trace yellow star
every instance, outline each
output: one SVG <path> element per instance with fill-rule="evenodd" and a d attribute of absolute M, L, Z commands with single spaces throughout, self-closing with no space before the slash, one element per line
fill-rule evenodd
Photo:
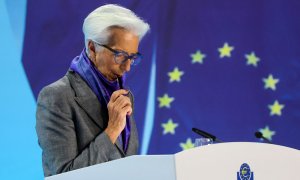
<path fill-rule="evenodd" d="M 158 100 L 160 104 L 159 105 L 160 108 L 165 107 L 170 108 L 170 103 L 174 101 L 174 98 L 173 97 L 169 97 L 168 94 L 164 94 L 164 96 L 162 97 L 158 97 Z"/>
<path fill-rule="evenodd" d="M 280 103 L 276 100 L 273 105 L 268 105 L 268 106 L 270 110 L 270 115 L 273 116 L 271 115 L 276 115 L 281 116 L 281 111 L 284 107 L 284 105 L 282 104 L 278 104 Z"/>
<path fill-rule="evenodd" d="M 183 71 L 179 71 L 179 70 L 176 66 L 173 71 L 168 73 L 169 78 L 170 76 L 169 82 L 171 83 L 175 81 L 180 82 L 181 78 L 181 76 L 185 73 Z"/>
<path fill-rule="evenodd" d="M 257 64 L 260 60 L 255 54 L 254 52 L 251 52 L 251 54 L 246 54 L 245 57 L 247 60 L 247 65 L 254 65 L 252 66 L 257 67 Z"/>
<path fill-rule="evenodd" d="M 203 59 L 207 56 L 204 54 L 202 54 L 200 50 L 197 50 L 196 53 L 190 55 L 192 58 L 192 64 L 197 63 L 203 64 Z"/>
<path fill-rule="evenodd" d="M 166 133 L 175 134 L 175 129 L 178 125 L 178 124 L 173 122 L 172 119 L 169 119 L 167 123 L 162 123 L 162 127 L 164 128 L 163 134 L 168 134 Z"/>
<path fill-rule="evenodd" d="M 276 134 L 276 132 L 275 131 L 271 131 L 267 125 L 265 128 L 261 129 L 258 130 L 262 133 L 263 137 L 264 137 L 269 140 L 272 141 L 272 136 Z"/>
<path fill-rule="evenodd" d="M 269 88 L 275 91 L 276 89 L 276 85 L 279 81 L 279 79 L 277 79 L 273 78 L 273 75 L 271 74 L 267 77 L 269 78 L 263 78 L 263 81 L 265 84 L 264 88 L 267 89 Z"/>
<path fill-rule="evenodd" d="M 180 148 L 181 146 L 182 150 L 185 150 L 190 149 L 195 147 L 191 140 L 191 138 L 188 138 L 185 143 L 180 143 Z"/>
<path fill-rule="evenodd" d="M 229 57 L 231 57 L 231 51 L 235 48 L 233 46 L 229 46 L 227 42 L 225 43 L 224 43 L 223 47 L 218 49 L 218 50 L 220 53 L 220 58 L 222 58 L 226 56 Z"/>

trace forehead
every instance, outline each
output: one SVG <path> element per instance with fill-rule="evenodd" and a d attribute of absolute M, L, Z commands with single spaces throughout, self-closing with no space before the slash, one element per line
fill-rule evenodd
<path fill-rule="evenodd" d="M 137 52 L 139 43 L 139 39 L 138 36 L 131 32 L 125 29 L 116 28 L 118 29 L 113 29 L 111 30 L 111 34 L 110 41 L 111 47 L 117 48 L 128 52 L 130 53 L 134 53 Z"/>

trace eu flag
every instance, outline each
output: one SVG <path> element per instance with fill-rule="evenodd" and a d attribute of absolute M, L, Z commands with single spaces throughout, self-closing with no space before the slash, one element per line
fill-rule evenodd
<path fill-rule="evenodd" d="M 225 142 L 236 141 L 258 141 L 254 136 L 255 131 L 259 131 L 273 143 L 300 149 L 298 141 L 300 134 L 300 22 L 300 2 L 293 0 L 282 0 L 268 1 L 250 0 L 240 1 L 236 0 L 228 1 L 215 0 L 187 1 L 172 0 L 152 1 L 125 0 L 127 1 L 110 1 L 124 6 L 132 10 L 147 21 L 151 27 L 151 31 L 141 42 L 140 50 L 144 55 L 144 61 L 130 72 L 127 79 L 128 85 L 135 94 L 135 117 L 138 126 L 141 143 L 141 154 L 164 154 L 175 153 L 194 146 L 193 141 L 198 136 L 192 133 L 191 128 L 196 127 L 207 131 L 217 136 Z M 76 2 L 69 0 L 61 1 L 57 0 L 39 2 L 28 0 L 26 30 L 23 58 L 23 64 L 33 92 L 36 96 L 41 88 L 64 75 L 73 57 L 80 53 L 84 45 L 81 29 L 83 20 L 88 13 L 107 1 L 92 1 Z"/>

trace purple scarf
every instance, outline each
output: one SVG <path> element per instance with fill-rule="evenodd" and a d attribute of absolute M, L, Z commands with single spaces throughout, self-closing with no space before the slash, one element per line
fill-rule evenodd
<path fill-rule="evenodd" d="M 101 104 L 105 103 L 105 107 L 107 108 L 107 105 L 113 92 L 120 89 L 118 80 L 112 82 L 107 80 L 96 68 L 89 58 L 88 57 L 84 49 L 81 54 L 73 59 L 71 63 L 70 69 L 71 69 L 80 75 L 87 83 L 92 90 L 96 95 L 98 99 Z M 124 129 L 118 139 L 123 145 L 123 149 L 126 153 L 128 146 L 130 134 L 130 125 L 129 116 L 126 116 L 126 125 Z M 124 86 L 125 77 L 123 75 L 121 83 L 121 87 L 125 87 Z M 102 98 L 102 94 L 103 96 L 105 98 Z"/>

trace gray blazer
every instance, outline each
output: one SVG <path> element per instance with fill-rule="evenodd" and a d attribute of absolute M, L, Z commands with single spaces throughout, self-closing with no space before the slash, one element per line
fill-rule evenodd
<path fill-rule="evenodd" d="M 42 149 L 42 159 L 44 172 L 44 176 L 49 176 L 76 169 L 136 154 L 138 149 L 138 139 L 136 126 L 132 115 L 130 119 L 131 129 L 131 133 L 127 152 L 124 154 L 122 146 L 118 140 L 114 145 L 104 131 L 107 126 L 108 120 L 108 115 L 106 105 L 100 104 L 96 96 L 83 79 L 73 71 L 69 70 L 65 76 L 59 80 L 43 88 L 39 95 L 37 102 L 36 123 L 36 128 L 39 144 Z M 133 105 L 133 97 L 130 92 L 129 96 Z"/>

